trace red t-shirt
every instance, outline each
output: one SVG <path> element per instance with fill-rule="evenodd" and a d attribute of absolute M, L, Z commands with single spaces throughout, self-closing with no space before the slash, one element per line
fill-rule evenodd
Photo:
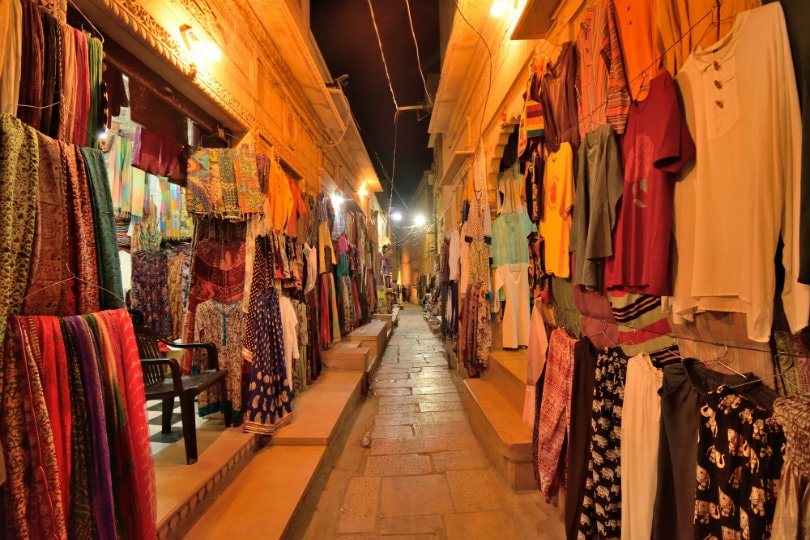
<path fill-rule="evenodd" d="M 695 146 L 680 108 L 675 85 L 669 73 L 664 71 L 650 82 L 650 89 L 646 99 L 631 105 L 622 145 L 624 166 L 624 188 L 614 242 L 614 256 L 607 259 L 605 267 L 605 283 L 608 288 L 619 288 L 627 291 L 662 296 L 671 295 L 670 255 L 673 197 L 675 175 L 695 154 Z"/>

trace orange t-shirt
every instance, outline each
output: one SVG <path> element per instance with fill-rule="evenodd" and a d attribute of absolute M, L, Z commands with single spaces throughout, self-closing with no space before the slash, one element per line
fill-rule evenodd
<path fill-rule="evenodd" d="M 655 77 L 658 72 L 657 64 L 659 53 L 656 46 L 655 37 L 655 26 L 653 12 L 653 0 L 614 0 L 615 12 L 618 23 L 626 75 L 632 100 L 641 100 L 646 96 L 649 80 Z M 646 69 L 646 77 L 643 75 Z"/>

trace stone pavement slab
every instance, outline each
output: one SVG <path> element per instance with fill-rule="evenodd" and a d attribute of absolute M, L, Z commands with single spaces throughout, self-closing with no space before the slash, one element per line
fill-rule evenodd
<path fill-rule="evenodd" d="M 453 509 L 453 504 L 445 475 L 426 475 L 424 476 L 387 477 L 382 478 L 380 502 L 380 517 L 412 516 L 450 513 Z"/>

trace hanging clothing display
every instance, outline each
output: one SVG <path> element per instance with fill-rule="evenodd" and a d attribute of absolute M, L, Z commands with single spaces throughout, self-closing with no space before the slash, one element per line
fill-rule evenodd
<path fill-rule="evenodd" d="M 649 83 L 650 88 L 646 99 L 631 106 L 625 135 L 622 140 L 622 155 L 624 167 L 624 183 L 621 207 L 614 237 L 614 253 L 605 263 L 605 287 L 617 287 L 626 291 L 662 296 L 671 295 L 670 270 L 670 241 L 672 225 L 672 203 L 675 186 L 675 175 L 694 157 L 695 147 L 679 106 L 676 88 L 669 73 L 664 71 Z"/>
<path fill-rule="evenodd" d="M 810 479 L 810 468 L 807 451 L 810 446 L 808 421 L 810 417 L 810 396 L 805 394 L 777 398 L 774 402 L 774 418 L 782 428 L 786 443 L 781 477 L 778 486 L 771 533 L 773 538 L 806 538 L 810 533 L 810 507 L 808 507 L 808 479 Z"/>
<path fill-rule="evenodd" d="M 232 406 L 233 420 L 238 423 L 241 418 L 241 382 L 243 365 L 242 348 L 245 332 L 246 315 L 242 309 L 241 301 L 225 304 L 212 299 L 198 304 L 195 319 L 194 342 L 213 342 L 217 348 L 219 369 L 227 373 L 226 382 L 226 396 L 221 396 L 219 387 L 212 387 L 198 394 L 198 414 L 202 417 L 217 412 L 225 410 L 224 401 L 230 401 Z M 198 349 L 193 354 L 193 371 L 201 373 L 207 371 L 208 361 L 207 353 Z"/>
<path fill-rule="evenodd" d="M 810 135 L 810 76 L 807 71 L 810 66 L 810 36 L 801 21 L 808 20 L 810 4 L 799 0 L 778 0 L 783 9 L 790 44 L 800 103 L 802 129 L 803 133 L 801 151 L 801 187 L 800 206 L 799 257 L 798 281 L 805 284 L 810 283 Z M 724 8 L 737 8 L 740 1 L 750 8 L 757 6 L 760 0 L 738 0 L 729 6 L 727 2 L 723 3 Z M 768 3 L 776 0 L 764 0 Z"/>
<path fill-rule="evenodd" d="M 621 458 L 621 491 L 622 495 L 621 516 L 621 540 L 649 540 L 651 535 L 657 478 L 661 400 L 659 394 L 663 373 L 653 365 L 648 354 L 643 354 L 630 358 L 627 362 L 625 389 L 622 413 L 620 454 Z"/>
<path fill-rule="evenodd" d="M 528 277 L 528 263 L 519 263 L 517 264 L 504 264 L 495 271 L 495 292 L 503 290 L 505 297 L 505 305 L 503 309 L 502 330 L 502 347 L 515 349 L 521 346 L 529 345 L 530 312 L 530 295 Z"/>
<path fill-rule="evenodd" d="M 0 243 L 8 248 L 0 252 L 0 264 L 4 270 L 0 275 L 0 321 L 4 321 L 9 314 L 19 312 L 19 304 L 24 298 L 28 281 L 35 233 L 38 185 L 39 150 L 38 139 L 35 131 L 10 115 L 2 113 L 0 119 Z M 0 340 L 5 338 L 6 328 L 4 323 L 0 329 Z M 64 251 L 64 244 L 58 247 Z"/>
<path fill-rule="evenodd" d="M 300 357 L 298 333 L 299 322 L 298 317 L 298 313 L 289 297 L 281 296 L 279 300 L 284 347 L 284 360 L 286 372 L 286 381 L 292 390 L 293 384 L 293 365 Z"/>
<path fill-rule="evenodd" d="M 285 363 L 284 340 L 279 301 L 279 291 L 272 286 L 270 289 L 259 293 L 256 299 L 256 323 L 255 350 L 251 363 L 248 401 L 243 427 L 244 431 L 270 436 L 293 419 L 293 414 L 291 381 L 287 380 L 287 371 Z"/>
<path fill-rule="evenodd" d="M 172 335 L 173 326 L 171 316 L 168 283 L 168 267 L 166 254 L 162 252 L 152 253 L 145 251 L 140 251 L 132 255 L 132 275 L 131 308 L 142 311 L 145 325 L 164 336 Z"/>
<path fill-rule="evenodd" d="M 659 52 L 657 48 L 655 25 L 653 11 L 653 2 L 636 3 L 631 0 L 614 0 L 616 17 L 618 24 L 619 36 L 621 40 L 624 63 L 631 99 L 635 101 L 643 100 L 646 96 L 648 88 L 645 82 L 657 73 L 659 61 Z"/>
<path fill-rule="evenodd" d="M 548 355 L 546 360 L 541 402 L 536 429 L 538 439 L 537 456 L 535 466 L 541 490 L 547 501 L 556 495 L 564 482 L 568 465 L 563 451 L 569 438 L 569 420 L 575 348 L 576 340 L 569 337 L 565 329 L 557 328 L 550 335 L 548 345 Z"/>
<path fill-rule="evenodd" d="M 731 29 L 736 15 L 740 12 L 762 6 L 762 0 L 728 0 L 718 3 L 711 0 L 655 0 L 653 4 L 657 36 L 660 41 L 662 59 L 665 68 L 674 75 L 678 73 L 694 49 L 698 46 L 707 47 L 726 36 Z"/>
<path fill-rule="evenodd" d="M 492 238 L 491 242 L 492 260 L 492 267 L 497 269 L 506 264 L 520 264 L 529 262 L 528 237 L 536 228 L 525 212 L 514 212 L 512 213 L 505 213 L 495 219 L 492 225 Z"/>
<path fill-rule="evenodd" d="M 4 36 L 0 45 L 0 92 L 0 113 L 14 115 L 18 109 L 21 72 L 22 46 L 23 41 L 22 16 L 22 5 L 15 1 L 5 1 L 0 7 L 0 36 Z"/>
<path fill-rule="evenodd" d="M 549 66 L 542 78 L 542 90 L 543 108 L 545 120 L 545 144 L 549 153 L 555 153 L 559 151 L 562 144 L 568 142 L 575 152 L 580 143 L 576 88 L 577 62 L 577 52 L 574 43 L 569 41 L 562 44 L 562 49 L 555 63 Z"/>
<path fill-rule="evenodd" d="M 581 22 L 577 39 L 577 48 L 579 68 L 579 91 L 578 109 L 580 139 L 603 124 L 608 123 L 618 135 L 624 133 L 631 101 L 626 78 L 616 19 L 616 9 L 613 0 L 603 0 L 587 8 Z"/>
<path fill-rule="evenodd" d="M 258 177 L 258 168 L 255 154 L 245 148 L 234 149 L 226 148 L 211 148 L 197 147 L 189 150 L 187 166 L 187 205 L 189 213 L 209 215 L 224 219 L 241 219 L 244 215 L 263 211 L 260 202 L 266 200 L 260 192 Z"/>
<path fill-rule="evenodd" d="M 459 355 L 466 368 L 469 377 L 477 377 L 488 365 L 492 339 L 492 331 L 490 319 L 489 305 L 486 290 L 482 283 L 470 284 L 466 297 L 462 303 L 460 315 Z"/>
<path fill-rule="evenodd" d="M 686 358 L 680 363 L 664 366 L 661 393 L 661 421 L 660 425 L 658 479 L 653 518 L 652 538 L 660 540 L 694 536 L 696 501 L 696 482 L 698 437 L 701 421 L 701 408 L 706 402 L 706 395 L 721 386 L 734 387 L 746 382 L 746 378 L 736 375 L 726 375 L 707 368 L 699 360 Z M 738 387 L 745 392 L 746 398 L 761 408 L 772 410 L 774 393 L 758 383 Z"/>
<path fill-rule="evenodd" d="M 536 397 L 537 386 L 544 371 L 548 346 L 548 338 L 539 305 L 535 304 L 532 310 L 530 325 L 529 342 L 527 346 L 527 363 L 526 386 L 522 419 L 528 424 L 536 427 L 535 408 L 539 411 L 539 403 L 536 403 Z M 533 437 L 533 442 L 537 441 L 537 437 Z"/>
<path fill-rule="evenodd" d="M 546 161 L 546 169 L 543 176 L 544 180 L 544 187 L 543 216 L 539 224 L 539 231 L 544 240 L 544 259 L 546 272 L 562 278 L 570 277 L 569 246 L 572 221 L 572 211 L 574 203 L 573 153 L 570 143 L 562 143 L 556 152 L 549 155 Z"/>
<path fill-rule="evenodd" d="M 625 389 L 627 359 L 618 348 L 600 351 L 597 357 L 592 407 L 590 448 L 587 462 L 584 495 L 581 504 L 578 538 L 584 540 L 596 537 L 603 538 L 618 538 L 621 534 L 621 476 L 620 459 L 622 411 Z"/>
<path fill-rule="evenodd" d="M 586 493 L 586 478 L 592 473 L 587 464 L 590 458 L 590 444 L 594 431 L 591 422 L 598 352 L 589 339 L 578 340 L 574 347 L 574 366 L 573 370 L 570 412 L 570 425 L 566 459 L 568 466 L 565 482 L 565 498 L 564 513 L 566 537 L 572 539 L 577 537 Z"/>
<path fill-rule="evenodd" d="M 197 241 L 192 263 L 191 272 L 192 281 L 190 285 L 186 313 L 186 342 L 192 342 L 197 304 L 212 299 L 225 303 L 231 303 L 241 299 L 244 291 L 245 261 L 245 243 L 241 240 L 230 240 L 231 236 L 242 237 L 242 229 L 235 224 L 231 227 L 225 222 L 218 222 L 217 226 L 212 226 L 209 232 L 213 237 Z M 191 357 L 187 355 L 186 372 L 191 368 Z M 199 222 L 195 230 L 198 237 L 202 236 Z M 222 225 L 222 229 L 217 228 Z"/>
<path fill-rule="evenodd" d="M 758 406 L 730 388 L 720 387 L 705 396 L 700 412 L 697 455 L 697 480 L 694 533 L 697 538 L 738 534 L 744 538 L 766 538 L 770 533 L 776 501 L 776 489 L 782 470 L 782 450 L 785 440 L 781 427 L 774 419 L 772 411 Z"/>
<path fill-rule="evenodd" d="M 574 204 L 575 208 L 571 230 L 571 251 L 576 253 L 576 264 L 572 283 L 601 291 L 603 287 L 603 273 L 604 259 L 614 254 L 613 231 L 616 224 L 618 212 L 618 203 L 622 195 L 623 181 L 621 158 L 615 134 L 609 125 L 603 125 L 585 136 L 577 157 L 576 195 Z"/>
<path fill-rule="evenodd" d="M 675 240 L 678 248 L 672 314 L 675 323 L 691 320 L 697 312 L 708 310 L 746 313 L 749 340 L 766 343 L 771 331 L 775 270 L 773 262 L 780 236 L 784 245 L 782 263 L 785 270 L 785 285 L 781 296 L 792 333 L 806 326 L 810 309 L 810 287 L 797 282 L 799 239 L 798 203 L 801 169 L 799 105 L 782 9 L 779 4 L 770 4 L 738 14 L 730 34 L 709 48 L 697 47 L 675 79 L 684 100 L 685 117 L 697 149 L 696 165 L 675 188 Z M 773 144 L 761 145 L 749 135 L 754 132 L 767 134 Z M 762 66 L 754 71 L 740 68 L 742 64 Z"/>
<path fill-rule="evenodd" d="M 84 538 L 90 536 L 102 537 L 155 538 L 157 511 L 154 470 L 149 443 L 141 368 L 132 323 L 126 310 L 120 309 L 64 318 L 16 316 L 10 318 L 10 352 L 3 363 L 5 405 L 0 421 L 0 438 L 10 455 L 7 465 L 8 480 L 3 486 L 5 538 Z M 21 414 L 25 408 L 33 414 Z"/>

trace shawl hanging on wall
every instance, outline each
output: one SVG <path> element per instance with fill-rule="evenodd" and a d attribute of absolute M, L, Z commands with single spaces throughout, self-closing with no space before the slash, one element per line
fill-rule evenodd
<path fill-rule="evenodd" d="M 67 161 L 67 202 L 69 226 L 68 240 L 69 252 L 73 258 L 70 264 L 71 271 L 81 279 L 74 282 L 75 302 L 76 309 L 68 314 L 83 313 L 91 313 L 99 310 L 99 288 L 95 285 L 99 283 L 92 207 L 90 199 L 90 192 L 83 157 L 78 147 L 66 144 L 63 148 Z"/>
<path fill-rule="evenodd" d="M 1 488 L 4 513 L 0 519 L 6 538 L 156 538 L 156 501 L 154 471 L 149 442 L 142 374 L 132 324 L 127 310 L 118 309 L 86 315 L 61 318 L 49 316 L 12 316 L 9 320 L 10 335 L 3 360 L 2 409 L 0 413 L 0 441 L 9 449 L 8 480 Z"/>
<path fill-rule="evenodd" d="M 90 198 L 93 215 L 95 233 L 95 243 L 99 276 L 99 285 L 107 291 L 101 290 L 101 309 L 113 309 L 123 307 L 123 293 L 114 219 L 112 211 L 111 198 L 102 151 L 88 148 L 81 148 L 81 152 L 84 158 L 86 172 L 90 187 Z"/>
<path fill-rule="evenodd" d="M 35 230 L 39 151 L 35 131 L 10 115 L 0 113 L 0 245 L 7 247 L 0 254 L 0 268 L 4 268 L 0 275 L 0 344 L 4 340 L 6 329 L 5 321 L 8 314 L 16 312 L 24 296 L 28 277 Z"/>

